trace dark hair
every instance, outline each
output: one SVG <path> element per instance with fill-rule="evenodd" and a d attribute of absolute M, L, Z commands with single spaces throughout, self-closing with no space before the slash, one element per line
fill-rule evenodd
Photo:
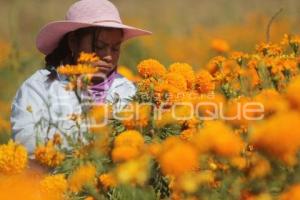
<path fill-rule="evenodd" d="M 68 44 L 68 37 L 70 33 L 67 33 L 67 34 L 63 36 L 58 45 L 51 53 L 46 56 L 45 57 L 45 67 L 50 73 L 47 77 L 51 80 L 53 80 L 57 78 L 57 74 L 56 69 L 61 63 L 61 62 L 67 58 L 68 58 L 68 63 L 62 63 L 65 64 L 75 64 L 75 60 L 74 56 L 73 56 Z M 95 38 L 97 38 L 97 34 L 99 27 L 89 27 L 87 28 L 83 28 L 75 30 L 74 33 L 78 43 L 79 44 L 82 38 L 87 34 L 92 33 L 93 35 L 93 40 L 92 44 L 93 50 L 93 52 L 95 48 L 94 46 L 95 42 Z"/>

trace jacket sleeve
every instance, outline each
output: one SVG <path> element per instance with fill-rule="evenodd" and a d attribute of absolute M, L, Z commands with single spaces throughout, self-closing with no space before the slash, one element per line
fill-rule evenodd
<path fill-rule="evenodd" d="M 14 99 L 13 100 L 11 110 L 11 124 L 12 128 L 13 138 L 16 142 L 20 143 L 26 147 L 30 155 L 33 153 L 36 145 L 36 138 L 37 134 L 44 134 L 44 130 L 39 130 L 39 125 L 43 125 L 43 119 L 47 119 L 47 109 L 45 96 L 45 92 L 39 82 L 35 80 L 31 81 L 25 81 L 22 86 L 18 90 Z"/>

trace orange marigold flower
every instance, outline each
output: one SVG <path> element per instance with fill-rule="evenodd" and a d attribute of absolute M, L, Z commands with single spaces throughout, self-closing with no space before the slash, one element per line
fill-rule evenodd
<path fill-rule="evenodd" d="M 101 175 L 100 174 L 99 179 L 100 183 L 104 186 L 105 189 L 112 188 L 110 187 L 115 187 L 117 185 L 117 181 L 115 177 L 112 173 L 106 173 Z"/>
<path fill-rule="evenodd" d="M 280 195 L 279 200 L 293 200 L 300 199 L 300 184 L 297 184 L 290 186 L 284 193 Z"/>
<path fill-rule="evenodd" d="M 81 52 L 78 59 L 77 60 L 78 63 L 92 63 L 99 62 L 100 60 L 100 58 L 95 54 L 97 53 L 89 53 Z"/>
<path fill-rule="evenodd" d="M 90 65 L 82 64 L 79 64 L 75 65 L 68 65 L 60 66 L 57 68 L 57 72 L 63 75 L 70 76 L 76 75 L 89 74 L 93 74 L 97 72 L 98 71 L 97 67 L 94 67 Z"/>
<path fill-rule="evenodd" d="M 154 97 L 157 105 L 165 104 L 165 106 L 169 106 L 173 104 L 177 99 L 179 93 L 180 95 L 180 90 L 172 85 L 169 84 L 165 82 L 163 82 L 155 85 L 154 90 Z"/>
<path fill-rule="evenodd" d="M 230 47 L 226 40 L 218 38 L 216 38 L 212 40 L 211 43 L 211 48 L 216 51 L 220 53 L 228 52 L 230 49 Z"/>
<path fill-rule="evenodd" d="M 123 109 L 118 114 L 117 112 L 118 117 L 123 124 L 127 129 L 131 129 L 144 127 L 148 125 L 148 122 L 150 118 L 151 110 L 151 105 L 147 104 L 140 104 L 136 102 L 133 102 L 129 104 Z"/>
<path fill-rule="evenodd" d="M 51 197 L 52 200 L 59 200 L 64 199 L 64 194 L 67 190 L 68 187 L 67 182 L 63 174 L 59 174 L 55 175 L 50 175 L 45 177 L 40 183 L 42 191 L 48 198 L 47 199 Z"/>
<path fill-rule="evenodd" d="M 96 167 L 92 164 L 90 163 L 88 163 L 84 165 L 77 168 L 70 176 L 68 180 L 69 188 L 72 192 L 79 192 L 85 184 L 94 184 L 95 182 L 96 171 Z"/>
<path fill-rule="evenodd" d="M 226 60 L 226 58 L 222 56 L 217 56 L 213 58 L 208 62 L 208 63 L 206 67 L 206 68 L 210 73 L 210 74 L 214 75 L 215 73 L 219 71 L 222 66 L 222 65 Z"/>
<path fill-rule="evenodd" d="M 203 70 L 199 72 L 196 77 L 195 86 L 196 90 L 200 93 L 208 93 L 214 91 L 215 87 L 215 82 L 214 84 L 213 78 L 208 71 L 204 70 Z"/>
<path fill-rule="evenodd" d="M 279 113 L 266 120 L 262 123 L 255 126 L 251 135 L 250 136 L 250 142 L 255 148 L 263 151 L 281 160 L 290 165 L 294 165 L 297 161 L 296 156 L 297 151 L 300 149 L 300 131 L 298 127 L 297 127 L 300 122 L 300 117 L 298 113 L 294 112 L 289 112 L 285 113 Z"/>
<path fill-rule="evenodd" d="M 65 155 L 57 150 L 52 140 L 48 141 L 45 146 L 38 146 L 35 150 L 35 159 L 39 161 L 42 164 L 51 167 L 55 167 L 59 165 L 64 160 L 65 156 Z"/>
<path fill-rule="evenodd" d="M 174 87 L 175 87 L 180 90 L 183 91 L 187 90 L 187 82 L 185 78 L 181 74 L 169 72 L 170 73 L 168 73 L 163 76 L 164 80 L 167 84 L 172 85 Z"/>
<path fill-rule="evenodd" d="M 192 88 L 194 84 L 195 80 L 195 74 L 192 68 L 189 64 L 185 63 L 174 63 L 169 66 L 169 71 L 172 72 L 180 74 L 186 79 L 188 88 Z"/>
<path fill-rule="evenodd" d="M 270 43 L 266 43 L 262 42 L 262 43 L 256 46 L 256 51 L 264 56 L 278 56 L 282 54 L 283 52 L 282 48 L 278 45 Z"/>
<path fill-rule="evenodd" d="M 142 77 L 147 78 L 154 76 L 161 76 L 165 74 L 166 73 L 166 69 L 165 68 L 159 61 L 152 59 L 146 59 L 148 60 L 144 60 L 138 64 L 137 68 L 139 73 Z"/>
<path fill-rule="evenodd" d="M 159 156 L 158 160 L 161 167 L 163 173 L 167 175 L 171 175 L 178 176 L 182 175 L 185 173 L 197 170 L 199 168 L 198 155 L 196 148 L 190 144 L 182 141 L 178 138 L 170 137 L 166 139 L 162 145 L 163 147 L 161 154 Z M 179 163 L 178 158 L 180 158 L 180 162 Z"/>
<path fill-rule="evenodd" d="M 120 161 L 126 161 L 136 157 L 140 155 L 141 151 L 144 147 L 144 141 L 143 136 L 137 131 L 133 130 L 130 130 L 123 132 L 116 137 L 114 141 L 114 148 L 112 152 L 112 158 L 115 162 Z"/>
<path fill-rule="evenodd" d="M 180 138 L 183 140 L 190 141 L 196 133 L 196 129 L 190 128 L 191 129 L 187 129 L 181 132 L 180 134 Z"/>
<path fill-rule="evenodd" d="M 28 158 L 27 152 L 25 148 L 25 147 L 15 143 L 11 140 L 6 144 L 0 145 L 0 173 L 11 174 L 19 173 L 23 171 L 23 169 L 27 166 Z"/>
<path fill-rule="evenodd" d="M 114 141 L 114 146 L 116 147 L 125 146 L 129 146 L 138 148 L 142 148 L 144 144 L 144 140 L 143 137 L 140 132 L 139 132 L 135 130 L 129 130 L 121 133 L 117 136 L 116 137 Z"/>
<path fill-rule="evenodd" d="M 254 101 L 263 105 L 263 113 L 266 115 L 264 116 L 269 116 L 276 113 L 288 110 L 288 103 L 284 97 L 275 90 L 273 89 L 266 89 L 264 90 L 256 96 L 254 97 Z"/>
<path fill-rule="evenodd" d="M 226 156 L 229 157 L 234 156 L 238 156 L 242 151 L 244 147 L 244 144 L 242 140 L 239 136 L 234 134 L 233 130 L 229 127 L 223 122 L 219 121 L 208 121 L 210 122 L 206 122 L 203 128 L 199 130 L 199 131 L 195 136 L 193 141 L 194 141 L 199 151 L 205 153 L 212 152 L 222 156 Z"/>
<path fill-rule="evenodd" d="M 141 153 L 139 149 L 135 147 L 129 146 L 121 146 L 119 147 L 114 147 L 112 151 L 112 159 L 114 162 L 118 162 L 127 161 L 135 158 L 139 156 Z"/>

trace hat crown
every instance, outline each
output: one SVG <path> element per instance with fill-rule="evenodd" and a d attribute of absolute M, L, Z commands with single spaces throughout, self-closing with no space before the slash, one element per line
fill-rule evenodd
<path fill-rule="evenodd" d="M 69 9 L 65 17 L 66 20 L 71 21 L 75 21 L 87 23 L 93 23 L 105 21 L 114 21 L 120 23 L 122 23 L 119 13 L 118 9 L 109 1 L 107 0 L 80 0 L 72 5 Z"/>

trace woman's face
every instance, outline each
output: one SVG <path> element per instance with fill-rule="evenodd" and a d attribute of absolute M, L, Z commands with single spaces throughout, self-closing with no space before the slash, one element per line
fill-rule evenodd
<path fill-rule="evenodd" d="M 121 29 L 107 28 L 102 28 L 97 31 L 94 46 L 94 51 L 100 58 L 101 62 L 96 65 L 104 75 L 108 75 L 117 68 L 120 52 L 120 48 L 123 37 L 123 33 Z M 78 45 L 71 45 L 71 48 L 73 51 L 75 47 L 75 51 L 74 54 L 77 58 L 80 52 L 87 52 L 85 53 L 93 52 L 93 34 L 87 34 L 82 37 L 82 38 Z"/>

